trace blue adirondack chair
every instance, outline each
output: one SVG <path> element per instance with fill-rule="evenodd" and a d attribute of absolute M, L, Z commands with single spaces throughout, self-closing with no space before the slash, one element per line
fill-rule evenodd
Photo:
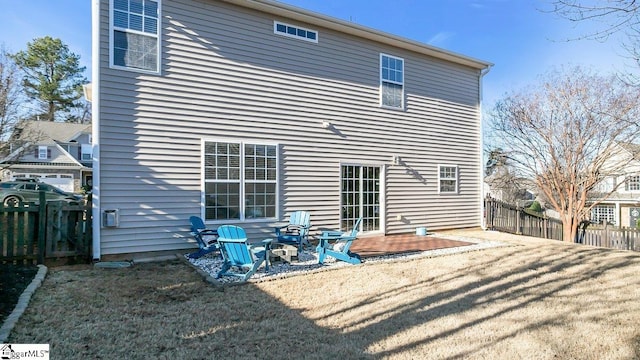
<path fill-rule="evenodd" d="M 357 264 L 361 263 L 360 255 L 350 252 L 350 246 L 357 236 L 359 226 L 362 220 L 361 216 L 355 223 L 353 228 L 350 232 L 328 231 L 323 231 L 316 249 L 318 256 L 318 263 L 323 264 L 325 257 L 330 256 L 342 261 L 343 261 L 353 264 Z"/>
<path fill-rule="evenodd" d="M 303 245 L 309 244 L 308 241 L 308 235 L 311 224 L 310 223 L 310 213 L 305 211 L 295 211 L 290 215 L 289 224 L 284 226 L 274 227 L 277 243 L 293 244 L 297 245 L 300 252 L 303 250 Z"/>
<path fill-rule="evenodd" d="M 189 220 L 191 224 L 191 233 L 197 241 L 199 248 L 199 250 L 195 252 L 188 255 L 188 258 L 195 259 L 219 249 L 218 244 L 216 240 L 218 236 L 217 231 L 212 229 L 208 229 L 201 218 L 197 216 L 191 216 Z"/>
<path fill-rule="evenodd" d="M 223 225 L 217 228 L 218 234 L 218 242 L 223 259 L 223 265 L 221 269 L 217 274 L 216 278 L 220 278 L 223 276 L 234 276 L 242 278 L 242 282 L 248 280 L 258 269 L 263 262 L 265 262 L 265 270 L 268 271 L 269 267 L 269 260 L 270 245 L 273 239 L 267 239 L 257 244 L 248 244 L 245 229 L 234 225 Z M 231 271 L 235 267 L 237 272 Z"/>

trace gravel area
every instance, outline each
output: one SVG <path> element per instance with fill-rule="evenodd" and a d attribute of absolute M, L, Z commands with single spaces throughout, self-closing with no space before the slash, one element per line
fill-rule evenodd
<path fill-rule="evenodd" d="M 248 281 L 253 283 L 330 270 L 353 265 L 330 257 L 325 258 L 324 264 L 318 264 L 317 254 L 314 249 L 304 251 L 298 255 L 298 260 L 290 263 L 283 262 L 272 264 L 266 271 L 264 263 Z M 474 243 L 471 245 L 418 252 L 363 258 L 361 265 L 382 262 L 405 261 L 411 259 L 440 256 L 472 251 L 494 247 L 507 246 L 506 243 L 452 235 L 440 234 L 433 234 L 435 237 Z M 211 253 L 196 259 L 190 259 L 186 253 L 185 258 L 194 266 L 214 278 L 222 266 L 222 260 L 218 253 Z M 229 276 L 225 276 L 216 280 L 225 284 L 242 282 L 240 278 Z"/>

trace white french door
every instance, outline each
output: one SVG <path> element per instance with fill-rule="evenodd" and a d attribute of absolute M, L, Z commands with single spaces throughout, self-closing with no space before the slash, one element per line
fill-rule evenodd
<path fill-rule="evenodd" d="M 363 218 L 360 228 L 360 232 L 375 232 L 381 230 L 381 209 L 380 205 L 381 201 L 381 197 L 380 190 L 381 186 L 380 175 L 382 172 L 381 166 L 347 165 L 341 165 L 341 230 L 346 231 L 350 230 L 359 217 Z"/>

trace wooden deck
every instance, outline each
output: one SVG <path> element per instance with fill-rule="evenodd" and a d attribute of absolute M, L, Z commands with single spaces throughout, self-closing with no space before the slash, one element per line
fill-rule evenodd
<path fill-rule="evenodd" d="M 447 248 L 466 246 L 472 245 L 474 243 L 439 238 L 431 236 L 419 236 L 411 234 L 404 234 L 402 235 L 372 236 L 362 237 L 355 240 L 351 247 L 351 251 L 358 254 L 363 258 L 377 256 L 402 253 L 419 252 Z"/>

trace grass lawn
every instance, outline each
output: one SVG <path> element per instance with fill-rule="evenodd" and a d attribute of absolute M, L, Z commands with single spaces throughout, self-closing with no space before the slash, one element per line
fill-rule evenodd
<path fill-rule="evenodd" d="M 372 263 L 260 283 L 225 287 L 223 291 L 206 283 L 186 264 L 180 261 L 140 264 L 124 269 L 65 268 L 52 269 L 11 334 L 8 343 L 49 343 L 53 358 L 205 359 L 543 359 L 640 359 L 640 254 L 488 232 L 469 231 L 458 234 L 508 242 L 511 246 L 394 263 Z"/>

